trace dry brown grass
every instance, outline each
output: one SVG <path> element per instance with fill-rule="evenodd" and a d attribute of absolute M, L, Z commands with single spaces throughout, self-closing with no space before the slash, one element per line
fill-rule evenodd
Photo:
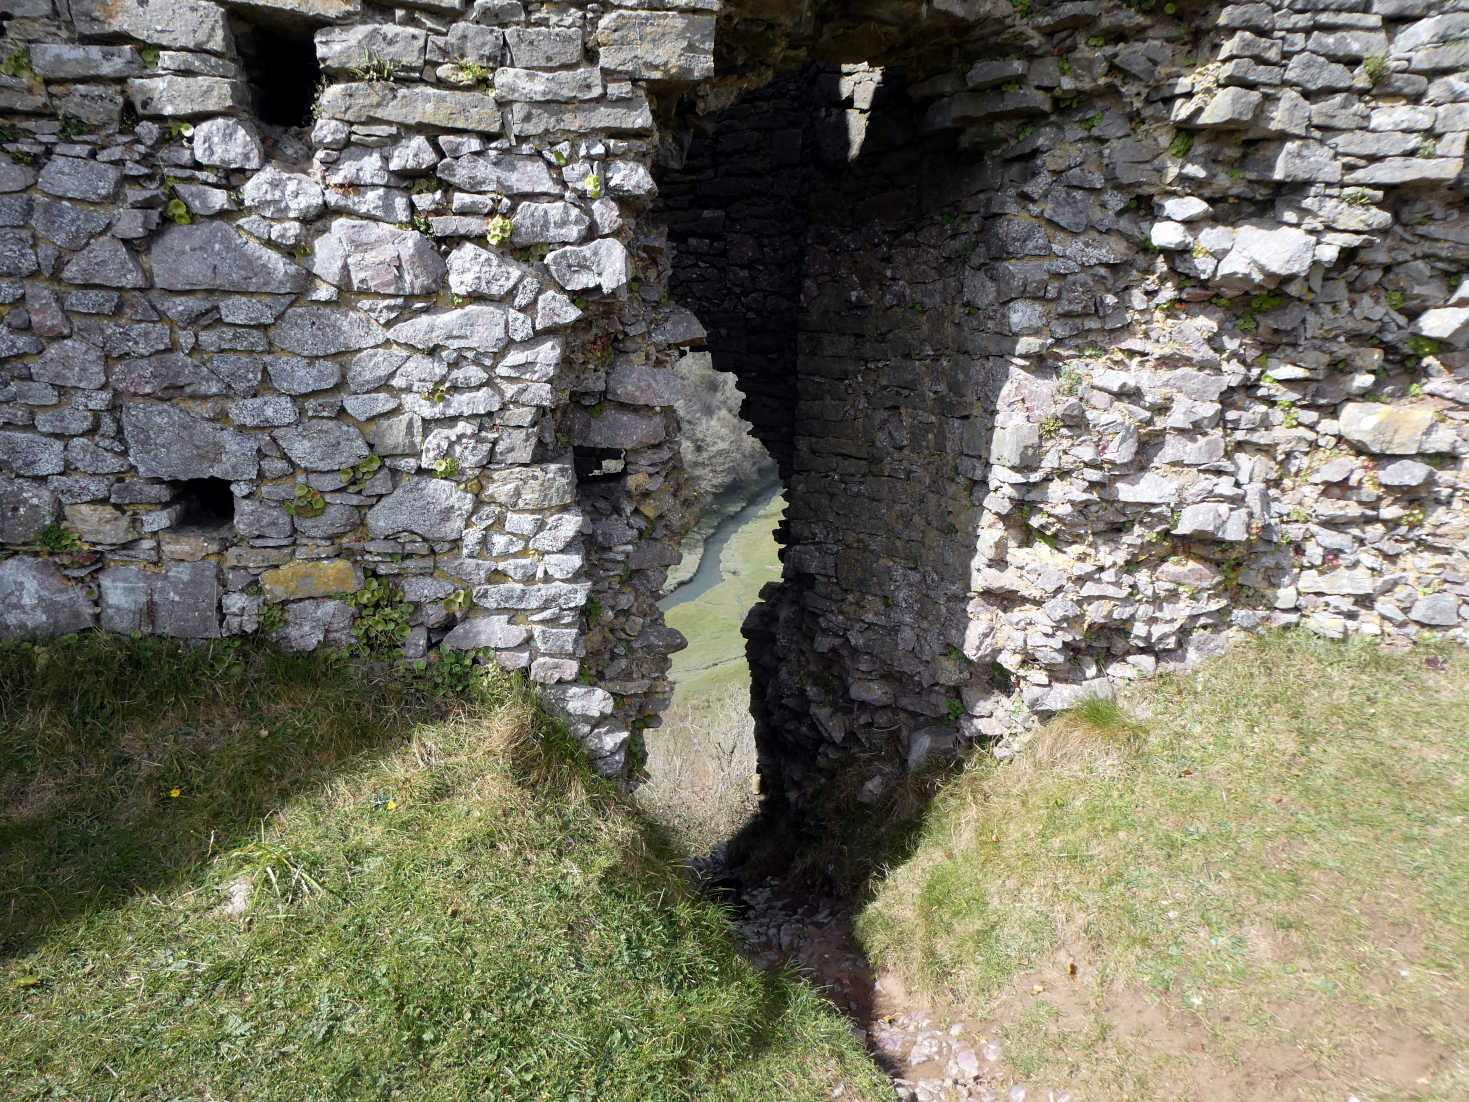
<path fill-rule="evenodd" d="M 727 684 L 694 702 L 676 702 L 665 715 L 664 727 L 648 736 L 648 781 L 638 790 L 638 801 L 645 811 L 668 829 L 683 850 L 692 854 L 704 854 L 739 830 L 753 817 L 758 803 L 753 719 L 748 714 L 748 684 Z"/>

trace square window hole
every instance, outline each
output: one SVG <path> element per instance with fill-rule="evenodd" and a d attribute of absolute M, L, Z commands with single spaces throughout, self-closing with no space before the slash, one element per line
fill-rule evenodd
<path fill-rule="evenodd" d="M 237 47 L 251 93 L 256 117 L 264 124 L 285 127 L 306 127 L 312 124 L 312 108 L 322 77 L 314 41 L 315 25 L 294 22 L 259 24 L 236 19 L 233 24 Z"/>
<path fill-rule="evenodd" d="M 166 514 L 169 522 L 162 527 L 213 531 L 233 526 L 235 499 L 229 480 L 216 478 L 202 478 L 168 483 L 174 495 L 162 512 Z"/>

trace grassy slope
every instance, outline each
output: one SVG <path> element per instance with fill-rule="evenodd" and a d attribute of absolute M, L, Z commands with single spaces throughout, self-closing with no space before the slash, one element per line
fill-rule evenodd
<path fill-rule="evenodd" d="M 1141 687 L 1125 704 L 1138 720 L 1113 706 L 1091 705 L 1052 724 L 1017 763 L 975 760 L 934 804 L 915 857 L 891 871 L 858 926 L 876 965 L 957 1014 L 1001 1029 L 1016 1072 L 1094 1098 L 1434 1098 L 1469 1098 L 1469 755 L 1469 655 L 1427 645 L 1407 652 L 1286 635 L 1260 640 L 1186 678 L 1164 678 Z"/>
<path fill-rule="evenodd" d="M 849 1097 L 877 1097 L 878 1083 L 843 1022 L 799 986 L 758 974 L 735 955 L 722 914 L 690 896 L 628 807 L 577 764 L 567 738 L 508 677 L 487 680 L 451 702 L 403 684 L 366 682 L 337 660 L 218 643 L 195 647 L 91 636 L 0 651 L 0 1039 L 8 1097 L 334 1099 L 824 1099 L 833 1083 L 846 1082 Z"/>

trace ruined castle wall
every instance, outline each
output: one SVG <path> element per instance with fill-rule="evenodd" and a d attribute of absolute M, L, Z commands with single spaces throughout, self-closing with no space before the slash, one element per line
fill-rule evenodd
<path fill-rule="evenodd" d="M 1232 5 L 1148 20 L 1119 5 L 1034 6 L 1032 47 L 936 76 L 844 67 L 836 94 L 846 123 L 833 126 L 830 82 L 787 91 L 785 111 L 804 107 L 807 133 L 848 138 L 848 162 L 817 174 L 806 197 L 794 443 L 781 585 L 747 622 L 764 772 L 774 790 L 795 796 L 853 749 L 879 750 L 912 765 L 977 739 L 1018 743 L 1033 716 L 1219 651 L 1235 633 L 1301 623 L 1324 634 L 1411 638 L 1427 630 L 1465 639 L 1468 614 L 1469 285 L 1461 286 L 1469 242 L 1464 206 L 1466 15 L 1430 3 L 1362 2 Z M 711 143 L 740 149 L 743 116 L 731 112 Z M 692 197 L 694 209 L 722 206 L 717 189 Z"/>
<path fill-rule="evenodd" d="M 351 644 L 376 657 L 420 659 L 439 647 L 472 652 L 550 685 L 605 772 L 621 771 L 630 730 L 658 707 L 672 638 L 659 634 L 655 596 L 684 525 L 669 349 L 698 335 L 697 326 L 662 303 L 666 259 L 638 219 L 654 190 L 648 167 L 655 125 L 644 81 L 687 82 L 709 72 L 714 23 L 697 2 L 671 13 L 497 0 L 425 0 L 373 7 L 356 0 L 21 0 L 5 4 L 0 151 L 0 638 L 25 638 L 94 626 L 205 639 L 260 631 L 296 648 Z M 598 606 L 618 625 L 587 625 Z"/>
<path fill-rule="evenodd" d="M 1466 635 L 1469 442 L 1469 221 L 1464 213 L 1469 7 L 1461 0 L 1276 0 L 1253 3 L 959 0 L 577 3 L 506 0 L 10 0 L 0 67 L 0 636 L 28 637 L 92 626 L 206 638 L 261 630 L 297 647 L 351 643 L 380 656 L 464 649 L 547 682 L 608 774 L 636 765 L 634 730 L 657 720 L 674 647 L 654 604 L 693 504 L 679 465 L 672 350 L 707 337 L 716 365 L 736 373 L 789 486 L 782 581 L 748 622 L 764 772 L 776 792 L 797 796 L 854 747 L 909 765 L 982 738 L 1011 750 L 1030 719 L 1131 678 L 1210 655 L 1235 633 L 1300 622 L 1332 636 Z"/>

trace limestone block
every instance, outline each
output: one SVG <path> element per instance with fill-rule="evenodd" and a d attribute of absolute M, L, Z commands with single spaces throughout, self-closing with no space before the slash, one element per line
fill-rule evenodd
<path fill-rule="evenodd" d="M 420 173 L 433 169 L 439 162 L 439 156 L 429 141 L 421 135 L 414 135 L 408 139 L 394 146 L 389 156 L 389 170 L 396 173 Z"/>
<path fill-rule="evenodd" d="M 92 601 L 83 585 L 67 581 L 50 561 L 18 554 L 0 562 L 0 641 L 38 638 L 84 630 L 93 626 L 96 616 Z"/>
<path fill-rule="evenodd" d="M 465 620 L 452 629 L 444 639 L 441 645 L 452 650 L 476 650 L 486 648 L 500 649 L 518 646 L 526 641 L 530 632 L 524 627 L 512 624 L 507 616 L 484 616 Z"/>
<path fill-rule="evenodd" d="M 298 467 L 311 471 L 334 471 L 353 466 L 368 456 L 369 448 L 360 430 L 335 419 L 313 418 L 277 431 L 273 435 L 287 455 Z"/>
<path fill-rule="evenodd" d="M 1439 423 L 1432 408 L 1382 405 L 1378 403 L 1349 403 L 1342 408 L 1339 420 L 1342 437 L 1361 449 L 1379 454 L 1406 455 L 1451 452 L 1459 437 L 1450 423 Z"/>
<path fill-rule="evenodd" d="M 133 566 L 112 567 L 102 572 L 100 581 L 101 627 L 120 633 L 142 632 L 186 638 L 212 638 L 220 636 L 218 567 L 213 561 L 171 563 L 162 575 Z"/>
<path fill-rule="evenodd" d="M 1222 503 L 1201 503 L 1188 506 L 1182 510 L 1179 521 L 1173 530 L 1173 534 L 1202 536 L 1229 541 L 1242 541 L 1248 538 L 1249 513 L 1245 509 L 1233 509 Z"/>
<path fill-rule="evenodd" d="M 579 64 L 583 55 L 582 32 L 573 28 L 546 28 L 508 27 L 504 32 L 505 43 L 514 66 L 525 68 L 558 68 Z"/>
<path fill-rule="evenodd" d="M 1407 25 L 1393 39 L 1393 53 L 1406 54 L 1424 47 L 1469 37 L 1469 11 L 1436 15 Z"/>
<path fill-rule="evenodd" d="M 358 187 L 345 190 L 328 190 L 325 194 L 326 204 L 329 210 L 345 212 L 361 217 L 394 224 L 406 223 L 412 215 L 412 206 L 407 192 L 399 189 L 379 187 Z"/>
<path fill-rule="evenodd" d="M 63 506 L 67 524 L 85 544 L 125 544 L 138 536 L 136 523 L 130 515 L 110 505 L 79 503 Z"/>
<path fill-rule="evenodd" d="M 1390 463 L 1378 469 L 1377 476 L 1381 485 L 1394 488 L 1411 488 L 1420 486 L 1431 481 L 1435 474 L 1434 468 L 1424 463 L 1406 459 Z"/>
<path fill-rule="evenodd" d="M 24 276 L 33 274 L 39 269 L 35 248 L 35 238 L 29 229 L 5 229 L 0 231 L 0 276 Z"/>
<path fill-rule="evenodd" d="M 557 608 L 570 611 L 584 607 L 591 588 L 590 583 L 553 582 L 536 585 L 502 584 L 479 586 L 472 591 L 475 604 L 485 608 L 524 611 Z"/>
<path fill-rule="evenodd" d="M 426 351 L 438 347 L 454 349 L 472 349 L 493 353 L 504 347 L 508 338 L 508 309 L 493 305 L 474 305 L 455 310 L 423 316 L 394 326 L 387 334 L 391 339 Z"/>
<path fill-rule="evenodd" d="M 31 366 L 31 376 L 34 381 L 66 386 L 96 389 L 104 385 L 106 378 L 105 361 L 101 352 L 89 343 L 78 339 L 68 339 L 51 343 L 42 354 Z"/>
<path fill-rule="evenodd" d="M 237 119 L 222 117 L 207 120 L 197 125 L 192 138 L 192 150 L 195 158 L 201 165 L 253 170 L 261 167 L 265 161 L 262 142 L 252 126 Z"/>
<path fill-rule="evenodd" d="M 711 15 L 666 12 L 614 11 L 602 17 L 597 27 L 596 40 L 600 49 L 599 60 L 602 68 L 627 74 L 635 79 L 692 81 L 706 79 L 714 74 L 713 55 L 716 19 Z"/>
<path fill-rule="evenodd" d="M 1456 179 L 1464 167 L 1464 157 L 1443 158 L 1392 157 L 1350 172 L 1346 177 L 1346 183 L 1364 185 L 1397 185 L 1420 182 L 1449 181 Z"/>
<path fill-rule="evenodd" d="M 1302 52 L 1294 55 L 1287 66 L 1284 79 L 1287 85 L 1310 92 L 1330 91 L 1350 89 L 1353 85 L 1354 77 L 1351 69 L 1311 52 Z"/>
<path fill-rule="evenodd" d="M 287 310 L 272 332 L 273 341 L 282 350 L 304 356 L 317 357 L 370 348 L 384 343 L 388 334 L 378 323 L 359 311 L 346 308 L 303 306 Z"/>
<path fill-rule="evenodd" d="M 1237 87 L 1222 88 L 1212 97 L 1193 124 L 1202 128 L 1230 128 L 1237 129 L 1247 127 L 1262 104 L 1264 97 L 1260 92 Z"/>
<path fill-rule="evenodd" d="M 574 246 L 554 251 L 547 256 L 545 263 L 551 274 L 564 289 L 571 290 L 599 289 L 604 293 L 612 293 L 626 286 L 630 278 L 630 263 L 626 248 L 616 239 L 604 238 L 585 246 Z"/>
<path fill-rule="evenodd" d="M 374 59 L 381 59 L 391 64 L 394 69 L 415 73 L 424 66 L 427 38 L 427 33 L 421 29 L 385 23 L 373 23 L 364 25 L 324 28 L 315 34 L 315 48 L 321 68 L 328 72 L 341 72 L 364 66 Z"/>
<path fill-rule="evenodd" d="M 68 250 L 82 249 L 96 234 L 107 228 L 109 219 L 103 212 L 52 199 L 37 196 L 33 204 L 32 225 L 41 236 Z M 110 191 L 115 185 L 115 178 L 108 177 L 114 181 L 106 187 Z"/>
<path fill-rule="evenodd" d="M 683 380 L 673 371 L 655 368 L 641 364 L 624 362 L 614 366 L 607 376 L 607 396 L 611 400 L 628 404 L 654 406 L 668 406 L 677 404 L 683 393 Z"/>
<path fill-rule="evenodd" d="M 460 295 L 475 295 L 498 299 L 508 293 L 521 280 L 523 273 L 516 267 L 506 262 L 496 253 L 466 242 L 458 246 L 450 256 L 447 265 L 449 287 L 452 293 Z"/>
<path fill-rule="evenodd" d="M 1416 601 L 1408 613 L 1410 619 L 1417 623 L 1433 627 L 1454 627 L 1459 625 L 1463 613 L 1467 607 L 1454 594 L 1444 592 L 1427 596 Z"/>
<path fill-rule="evenodd" d="M 230 403 L 228 413 L 231 421 L 239 427 L 281 427 L 290 425 L 296 422 L 298 415 L 295 403 L 291 399 L 281 396 L 271 395 L 262 397 L 243 399 Z"/>
<path fill-rule="evenodd" d="M 1315 254 L 1315 239 L 1309 234 L 1293 227 L 1267 228 L 1256 224 L 1238 227 L 1231 250 L 1221 262 L 1215 280 L 1223 286 L 1248 289 L 1273 283 L 1275 279 L 1301 276 L 1309 272 Z"/>
<path fill-rule="evenodd" d="M 107 237 L 96 242 L 72 258 L 62 270 L 62 279 L 69 284 L 124 288 L 139 288 L 148 286 L 148 279 L 140 263 L 129 249 L 117 238 Z"/>
<path fill-rule="evenodd" d="M 462 535 L 465 523 L 474 505 L 474 498 L 445 479 L 413 477 L 406 480 L 396 489 L 370 509 L 367 516 L 368 529 L 373 538 L 382 539 L 408 533 L 436 540 L 457 539 Z"/>
<path fill-rule="evenodd" d="M 35 43 L 30 46 L 30 64 L 36 74 L 48 80 L 118 78 L 140 75 L 144 69 L 138 51 L 129 46 L 106 46 L 59 43 Z"/>
<path fill-rule="evenodd" d="M 260 585 L 267 599 L 276 602 L 316 597 L 325 597 L 358 591 L 362 585 L 362 574 L 358 567 L 345 559 L 295 562 L 266 572 L 261 576 Z"/>
<path fill-rule="evenodd" d="M 225 222 L 211 221 L 189 225 L 174 225 L 166 229 L 150 250 L 150 262 L 156 285 L 164 290 L 196 290 L 217 289 L 244 292 L 297 292 L 305 288 L 309 273 L 272 250 L 250 240 Z"/>
<path fill-rule="evenodd" d="M 130 79 L 127 83 L 127 95 L 139 114 L 146 117 L 193 117 L 224 113 L 234 109 L 246 109 L 249 105 L 249 94 L 242 82 L 215 77 L 164 76 L 160 77 Z"/>
<path fill-rule="evenodd" d="M 1150 231 L 1150 240 L 1155 248 L 1166 251 L 1186 250 L 1192 248 L 1193 240 L 1187 229 L 1179 223 L 1170 221 L 1161 221 L 1154 224 Z"/>
<path fill-rule="evenodd" d="M 536 244 L 569 244 L 583 240 L 591 223 L 590 218 L 577 207 L 565 202 L 547 203 L 523 203 L 516 209 L 511 234 L 511 244 L 520 247 Z"/>
<path fill-rule="evenodd" d="M 1444 307 L 1427 311 L 1414 321 L 1411 328 L 1412 332 L 1427 338 L 1445 342 L 1456 348 L 1462 348 L 1469 344 L 1469 307 Z"/>
<path fill-rule="evenodd" d="M 232 37 L 229 33 L 224 7 L 208 0 L 71 0 L 70 11 L 77 33 L 84 35 L 123 35 L 136 40 L 176 49 L 226 54 L 232 49 Z"/>
<path fill-rule="evenodd" d="M 592 67 L 571 70 L 545 71 L 531 69 L 501 68 L 495 74 L 495 92 L 497 100 L 504 102 L 523 101 L 551 101 L 562 102 L 597 99 L 603 94 L 603 87 L 600 68 Z"/>
<path fill-rule="evenodd" d="M 349 287 L 353 290 L 395 295 L 417 295 L 435 292 L 447 270 L 443 259 L 430 241 L 419 233 L 369 221 L 337 219 L 328 234 L 316 239 L 310 270 L 319 278 L 336 286 Z"/>
<path fill-rule="evenodd" d="M 487 154 L 483 156 L 466 156 L 444 161 L 438 167 L 438 177 L 455 187 L 470 191 L 511 196 L 536 195 L 559 195 L 563 189 L 553 178 L 545 161 L 538 156 L 506 154 Z"/>
<path fill-rule="evenodd" d="M 609 407 L 601 411 L 600 416 L 592 416 L 584 407 L 578 406 L 567 412 L 567 424 L 576 443 L 583 446 L 628 449 L 651 446 L 665 439 L 667 430 L 661 415 Z"/>
<path fill-rule="evenodd" d="M 114 165 L 68 156 L 54 156 L 46 163 L 37 182 L 40 189 L 48 194 L 64 198 L 72 198 L 94 203 L 108 202 L 117 196 L 122 176 L 121 170 Z"/>
<path fill-rule="evenodd" d="M 180 407 L 160 402 L 136 400 L 125 405 L 122 415 L 122 431 L 128 446 L 128 457 L 142 477 L 178 480 L 212 477 L 236 480 L 256 477 L 259 465 L 257 444 L 253 438 L 218 424 L 199 419 Z"/>
<path fill-rule="evenodd" d="M 637 92 L 622 100 L 564 104 L 523 102 L 510 105 L 513 130 L 519 137 L 533 137 L 556 131 L 582 133 L 598 130 L 637 133 L 647 133 L 653 130 L 653 119 L 645 94 Z"/>
<path fill-rule="evenodd" d="M 242 197 L 246 206 L 267 217 L 306 220 L 315 219 L 325 208 L 323 189 L 307 176 L 287 173 L 271 164 L 251 177 L 242 190 Z"/>
<path fill-rule="evenodd" d="M 25 479 L 0 477 L 0 544 L 18 545 L 34 542 L 42 529 L 55 520 L 58 504 L 56 496 L 39 483 Z"/>
<path fill-rule="evenodd" d="M 320 105 L 323 116 L 354 123 L 371 122 L 395 123 L 407 126 L 427 126 L 484 133 L 497 133 L 501 126 L 500 112 L 493 96 L 470 91 L 447 91 L 374 82 L 338 84 L 330 87 L 323 94 Z"/>

